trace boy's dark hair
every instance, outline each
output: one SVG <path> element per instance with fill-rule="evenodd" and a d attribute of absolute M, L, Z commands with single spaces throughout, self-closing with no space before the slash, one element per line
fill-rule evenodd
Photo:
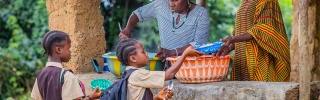
<path fill-rule="evenodd" d="M 128 62 L 129 56 L 136 54 L 136 49 L 137 49 L 136 45 L 135 45 L 138 41 L 132 38 L 128 38 L 130 39 L 123 40 L 118 43 L 116 47 L 116 53 L 117 57 L 121 63 L 122 65 L 127 66 L 129 65 L 129 60 Z"/>
<path fill-rule="evenodd" d="M 52 54 L 52 46 L 56 43 L 60 43 L 60 42 L 69 40 L 69 38 L 68 34 L 67 34 L 64 32 L 56 30 L 52 30 L 54 31 L 50 31 L 46 33 L 43 37 L 42 42 L 42 46 L 44 50 L 44 54 L 48 56 Z M 63 46 L 62 44 L 61 46 Z"/>

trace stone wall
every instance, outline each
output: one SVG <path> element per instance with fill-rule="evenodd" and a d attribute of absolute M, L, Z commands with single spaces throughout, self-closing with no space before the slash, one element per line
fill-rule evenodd
<path fill-rule="evenodd" d="M 181 84 L 178 80 L 174 79 L 173 80 L 174 85 L 173 89 L 174 93 L 173 100 L 299 100 L 299 83 L 287 82 L 268 82 L 246 81 L 230 81 L 214 82 L 198 84 Z M 107 73 L 98 74 L 96 73 L 90 73 L 78 74 L 80 80 L 85 84 L 86 92 L 87 94 L 91 92 L 92 88 L 90 88 L 90 83 L 93 79 L 100 78 L 108 79 L 113 82 L 117 81 L 118 79 L 114 77 L 114 75 L 109 72 Z M 310 100 L 320 100 L 319 96 L 320 94 L 320 81 L 310 83 L 311 91 Z M 159 94 L 160 89 L 151 89 L 151 90 L 155 96 L 158 92 Z M 167 86 L 168 81 L 166 81 L 163 87 Z"/>
<path fill-rule="evenodd" d="M 103 17 L 99 8 L 100 0 L 46 0 L 46 4 L 49 15 L 49 30 L 60 30 L 65 32 L 70 35 L 71 41 L 71 60 L 63 65 L 71 69 L 76 73 L 80 73 L 89 72 L 94 70 L 92 66 L 91 61 L 93 58 L 97 59 L 101 67 L 103 67 L 103 61 L 101 56 L 105 51 L 106 47 L 105 34 L 104 30 L 102 28 L 103 21 Z"/>
<path fill-rule="evenodd" d="M 290 46 L 291 66 L 291 81 L 295 82 L 299 82 L 299 50 L 299 45 L 308 45 L 309 49 L 313 56 L 305 55 L 308 56 L 312 59 L 307 63 L 311 64 L 310 68 L 312 73 L 311 81 L 320 81 L 320 46 L 319 42 L 320 36 L 320 2 L 317 0 L 309 0 L 309 4 L 308 17 L 309 21 L 308 36 L 307 35 L 308 39 L 309 40 L 307 44 L 299 44 L 298 41 L 299 35 L 298 37 L 299 31 L 299 22 L 298 0 L 292 0 L 293 4 L 293 10 L 292 29 L 292 34 L 290 42 Z M 300 66 L 301 67 L 308 67 L 306 66 Z"/>

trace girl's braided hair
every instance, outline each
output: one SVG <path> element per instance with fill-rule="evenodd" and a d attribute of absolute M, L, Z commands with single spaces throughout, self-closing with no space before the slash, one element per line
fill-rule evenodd
<path fill-rule="evenodd" d="M 136 52 L 137 46 L 135 45 L 138 41 L 132 38 L 128 38 L 130 39 L 123 40 L 118 43 L 116 47 L 116 53 L 117 57 L 121 63 L 122 65 L 127 66 L 129 65 L 129 57 L 132 55 L 136 54 Z"/>
<path fill-rule="evenodd" d="M 48 56 L 50 56 L 52 53 L 52 47 L 55 45 L 62 46 L 64 45 L 58 44 L 55 43 L 59 43 L 63 41 L 70 41 L 68 34 L 67 34 L 64 32 L 56 30 L 52 30 L 54 31 L 50 31 L 43 36 L 42 42 L 42 46 L 44 50 L 44 54 Z"/>

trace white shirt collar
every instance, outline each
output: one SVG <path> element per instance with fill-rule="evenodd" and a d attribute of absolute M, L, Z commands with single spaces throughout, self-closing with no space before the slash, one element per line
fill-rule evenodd
<path fill-rule="evenodd" d="M 133 69 L 146 69 L 144 67 L 138 68 L 131 66 L 126 66 L 126 70 L 128 70 L 132 68 Z"/>
<path fill-rule="evenodd" d="M 46 67 L 50 66 L 54 66 L 59 68 L 63 68 L 62 64 L 59 62 L 47 62 L 46 65 Z"/>

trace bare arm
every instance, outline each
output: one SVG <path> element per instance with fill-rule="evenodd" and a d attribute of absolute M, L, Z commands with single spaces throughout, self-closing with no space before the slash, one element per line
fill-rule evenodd
<path fill-rule="evenodd" d="M 186 57 L 186 56 L 184 53 L 170 68 L 166 70 L 165 75 L 165 80 L 171 80 L 180 68 L 182 64 Z"/>
<path fill-rule="evenodd" d="M 131 36 L 131 32 L 138 23 L 138 22 L 143 21 L 144 21 L 155 18 L 156 14 L 155 4 L 161 1 L 153 1 L 153 2 L 143 6 L 139 8 L 134 11 L 133 11 L 128 20 L 128 22 L 125 28 L 120 32 L 119 37 L 122 40 L 128 38 L 132 37 Z M 142 17 L 141 18 L 141 19 L 138 18 Z"/>
<path fill-rule="evenodd" d="M 139 20 L 138 16 L 134 13 L 133 12 L 129 18 L 128 22 L 125 28 L 125 29 L 129 29 L 127 30 L 132 31 L 135 26 L 136 26 L 139 21 Z"/>
<path fill-rule="evenodd" d="M 165 71 L 165 80 L 169 80 L 173 78 L 176 73 L 177 73 L 181 66 L 183 62 L 186 58 L 188 56 L 200 56 L 204 54 L 204 53 L 198 51 L 192 48 L 194 47 L 190 46 L 183 52 L 182 56 L 179 57 L 181 58 L 178 58 L 176 62 L 168 69 Z"/>
<path fill-rule="evenodd" d="M 253 36 L 248 33 L 244 33 L 236 36 L 230 36 L 222 40 L 222 42 L 225 42 L 224 46 L 225 44 L 225 46 L 229 46 L 234 43 L 237 42 L 241 42 L 251 40 L 253 39 Z"/>
<path fill-rule="evenodd" d="M 251 40 L 253 39 L 253 36 L 248 33 L 244 33 L 236 36 L 233 36 L 232 42 L 239 42 Z"/>
<path fill-rule="evenodd" d="M 121 31 L 119 35 L 120 40 L 126 39 L 131 37 L 131 32 L 135 26 L 136 26 L 139 21 L 139 20 L 138 16 L 134 13 L 133 12 L 129 18 L 128 22 L 125 28 L 122 30 Z"/>

